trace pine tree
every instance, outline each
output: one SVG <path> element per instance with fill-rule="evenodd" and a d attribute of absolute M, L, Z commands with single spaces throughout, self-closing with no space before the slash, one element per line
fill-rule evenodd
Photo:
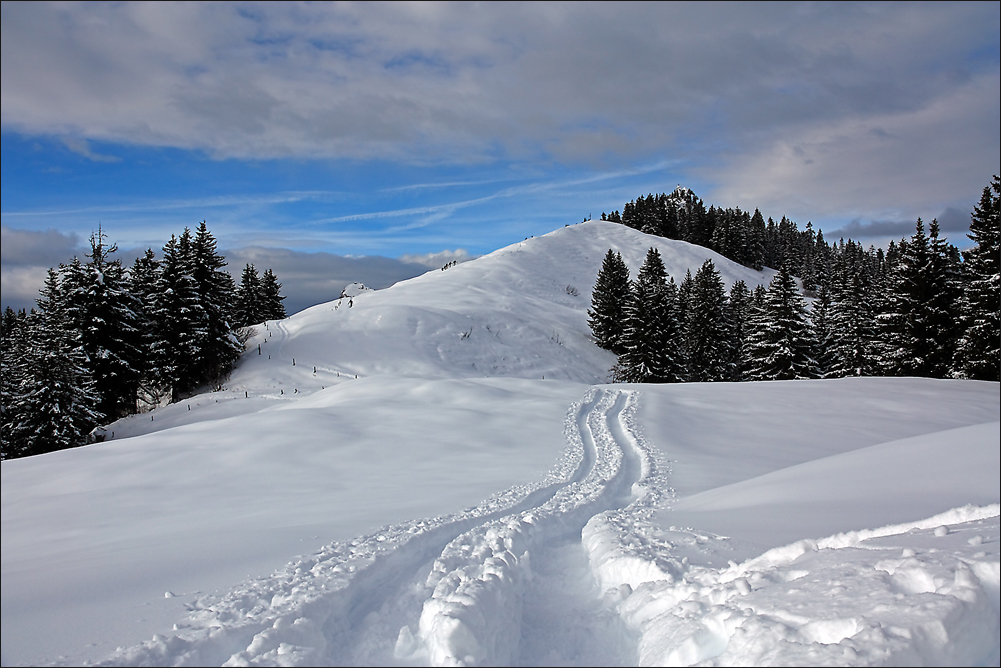
<path fill-rule="evenodd" d="M 899 258 L 890 277 L 889 289 L 883 312 L 878 316 L 883 344 L 883 364 L 887 374 L 943 378 L 949 373 L 953 351 L 951 313 L 952 288 L 947 264 L 925 234 L 923 223 L 919 217 L 916 224 L 916 231 L 909 241 L 901 240 Z"/>
<path fill-rule="evenodd" d="M 879 341 L 877 336 L 875 315 L 876 311 L 873 301 L 871 289 L 865 285 L 865 277 L 857 272 L 844 277 L 838 287 L 835 298 L 830 308 L 828 333 L 820 345 L 826 350 L 825 355 L 828 361 L 825 377 L 870 376 L 879 374 Z"/>
<path fill-rule="evenodd" d="M 264 297 L 260 277 L 253 263 L 247 263 L 243 271 L 240 284 L 236 292 L 236 303 L 234 317 L 237 327 L 246 327 L 263 322 L 267 319 L 264 306 Z"/>
<path fill-rule="evenodd" d="M 751 292 L 742 280 L 737 280 L 731 288 L 727 302 L 728 308 L 728 319 L 730 323 L 730 357 L 731 381 L 739 381 L 743 379 L 743 373 L 742 354 L 751 325 L 750 321 L 753 308 L 753 300 Z"/>
<path fill-rule="evenodd" d="M 588 323 L 598 345 L 619 355 L 624 351 L 621 340 L 624 328 L 626 305 L 630 298 L 630 283 L 629 270 L 620 254 L 609 249 L 604 259 L 592 293 L 592 304 L 588 312 Z"/>
<path fill-rule="evenodd" d="M 173 235 L 165 246 L 153 315 L 158 335 L 154 345 L 154 371 L 160 386 L 169 391 L 172 403 L 178 401 L 183 394 L 193 390 L 202 374 L 201 368 L 205 361 L 199 343 L 207 337 L 207 320 L 195 283 L 190 231 L 186 228 L 180 238 Z"/>
<path fill-rule="evenodd" d="M 964 253 L 966 280 L 960 306 L 961 337 L 958 343 L 955 367 L 958 374 L 972 379 L 1001 381 L 1001 323 L 998 318 L 1001 307 L 1001 200 L 1001 177 L 995 175 L 990 186 L 984 188 L 981 199 L 972 214 L 969 237 L 976 245 Z"/>
<path fill-rule="evenodd" d="M 277 278 L 271 269 L 267 269 L 263 275 L 261 281 L 261 291 L 264 299 L 266 320 L 278 320 L 283 319 L 287 316 L 285 308 L 282 302 L 286 298 L 280 294 L 282 284 L 278 282 Z"/>
<path fill-rule="evenodd" d="M 829 287 L 825 284 L 820 284 L 818 293 L 813 302 L 809 317 L 814 336 L 817 343 L 816 358 L 819 377 L 826 377 L 832 367 L 833 363 L 830 353 L 832 339 L 833 299 Z"/>
<path fill-rule="evenodd" d="M 10 438 L 13 416 L 13 407 L 25 376 L 25 365 L 27 345 L 26 317 L 22 309 L 19 316 L 9 305 L 4 311 L 0 327 L 0 459 L 7 459 L 11 457 L 13 444 Z"/>
<path fill-rule="evenodd" d="M 192 381 L 198 384 L 217 381 L 228 373 L 243 351 L 243 347 L 236 338 L 230 323 L 235 290 L 233 279 L 223 268 L 227 264 L 224 257 L 216 251 L 217 242 L 207 228 L 205 220 L 199 226 L 191 244 L 192 272 L 201 309 L 204 314 L 204 335 L 198 342 L 201 358 L 205 361 Z"/>
<path fill-rule="evenodd" d="M 752 380 L 784 380 L 816 377 L 815 342 L 808 320 L 805 303 L 787 266 L 783 264 L 769 286 L 755 324 L 755 331 L 748 337 L 748 378 Z"/>
<path fill-rule="evenodd" d="M 24 372 L 10 409 L 8 429 L 10 451 L 4 453 L 5 458 L 27 456 L 78 446 L 86 443 L 89 433 L 103 417 L 92 408 L 98 401 L 87 366 L 88 361 L 79 334 L 71 325 L 67 311 L 66 300 L 57 272 L 50 268 L 38 301 L 39 311 L 28 318 L 28 343 L 24 358 Z"/>
<path fill-rule="evenodd" d="M 137 341 L 136 346 L 139 352 L 136 368 L 140 377 L 137 393 L 137 410 L 146 407 L 154 407 L 160 403 L 162 390 L 156 370 L 157 352 L 162 344 L 156 318 L 156 311 L 159 300 L 158 291 L 161 287 L 160 264 L 156 259 L 152 249 L 147 249 L 144 255 L 136 259 L 129 272 L 128 279 L 129 292 L 135 297 L 137 307 L 136 316 Z"/>
<path fill-rule="evenodd" d="M 730 344 L 731 336 L 731 325 L 728 319 L 727 299 L 723 280 L 711 261 L 707 259 L 695 275 L 689 304 L 686 310 L 685 329 L 687 376 L 689 381 L 702 382 L 729 380 L 734 374 Z"/>
<path fill-rule="evenodd" d="M 136 399 L 140 374 L 136 367 L 141 366 L 136 313 L 140 306 L 128 289 L 120 260 L 112 260 L 110 256 L 118 250 L 116 245 L 106 245 L 104 232 L 100 229 L 90 237 L 91 251 L 87 256 L 89 260 L 85 265 L 77 259 L 67 267 L 63 281 L 67 304 L 70 326 L 80 333 L 82 344 L 89 360 L 88 367 L 95 384 L 95 390 L 99 398 L 96 410 L 112 420 L 136 412 Z"/>
<path fill-rule="evenodd" d="M 622 337 L 623 353 L 619 355 L 615 379 L 624 382 L 678 382 L 683 380 L 683 370 L 678 363 L 677 344 L 678 326 L 673 301 L 673 295 L 661 257 L 656 249 L 651 248 L 632 286 L 632 296 L 628 303 L 626 311 L 625 329 Z"/>

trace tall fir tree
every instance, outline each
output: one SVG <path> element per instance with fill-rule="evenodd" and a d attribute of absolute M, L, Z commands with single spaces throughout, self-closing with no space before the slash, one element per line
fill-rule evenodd
<path fill-rule="evenodd" d="M 203 337 L 198 343 L 203 364 L 192 380 L 197 384 L 215 382 L 229 373 L 232 367 L 243 351 L 243 347 L 234 335 L 231 325 L 235 287 L 232 277 L 222 269 L 227 265 L 224 257 L 216 251 L 217 242 L 207 228 L 207 224 L 204 220 L 199 225 L 191 244 L 192 274 L 201 309 L 204 314 L 204 328 Z"/>
<path fill-rule="evenodd" d="M 160 300 L 158 290 L 161 286 L 160 265 L 151 249 L 147 249 L 144 254 L 136 259 L 129 271 L 128 278 L 129 290 L 136 300 L 137 306 L 136 318 L 137 322 L 137 347 L 140 353 L 137 367 L 140 377 L 137 393 L 137 410 L 155 407 L 161 402 L 163 391 L 157 373 L 157 352 L 160 346 L 160 331 L 156 320 L 157 306 Z"/>
<path fill-rule="evenodd" d="M 871 287 L 866 285 L 864 275 L 858 272 L 843 277 L 837 288 L 835 297 L 830 309 L 827 336 L 820 342 L 828 362 L 825 377 L 871 376 L 880 374 L 879 343 L 876 327 L 876 311 Z"/>
<path fill-rule="evenodd" d="M 805 302 L 787 266 L 783 264 L 769 285 L 753 332 L 748 339 L 748 378 L 752 380 L 784 380 L 814 378 L 818 372 L 815 357 L 816 344 L 808 319 Z"/>
<path fill-rule="evenodd" d="M 164 247 L 156 301 L 152 312 L 158 333 L 153 352 L 155 373 L 160 385 L 170 394 L 171 402 L 175 402 L 196 387 L 204 360 L 199 344 L 207 338 L 207 318 L 201 303 L 194 277 L 194 264 L 192 255 L 190 230 L 186 228 L 180 237 L 173 235 Z"/>
<path fill-rule="evenodd" d="M 984 188 L 981 199 L 972 213 L 969 237 L 976 245 L 964 253 L 966 279 L 959 307 L 961 335 L 957 347 L 955 370 L 958 376 L 979 380 L 1001 381 L 1001 322 L 998 317 L 1001 306 L 1001 198 L 1001 177 L 994 175 L 991 185 Z"/>
<path fill-rule="evenodd" d="M 263 274 L 261 280 L 261 289 L 264 299 L 266 315 L 266 319 L 271 320 L 279 320 L 287 317 L 286 311 L 282 302 L 287 298 L 281 294 L 282 285 L 277 278 L 270 267 Z"/>
<path fill-rule="evenodd" d="M 627 304 L 630 298 L 630 279 L 629 270 L 620 253 L 609 249 L 604 259 L 593 289 L 591 307 L 588 311 L 588 323 L 598 345 L 619 355 L 624 352 L 622 337 L 625 324 Z"/>
<path fill-rule="evenodd" d="M 883 346 L 882 365 L 888 375 L 916 376 L 942 378 L 949 374 L 953 350 L 948 302 L 951 292 L 949 273 L 938 252 L 924 232 L 923 221 L 918 218 L 915 233 L 907 242 L 900 240 L 900 255 L 890 277 L 888 294 L 878 318 Z"/>
<path fill-rule="evenodd" d="M 731 381 L 739 381 L 743 379 L 742 352 L 746 342 L 748 332 L 751 326 L 750 322 L 753 305 L 752 294 L 743 280 L 737 280 L 731 287 L 727 302 L 728 310 L 728 318 L 731 326 L 730 331 L 730 357 Z"/>
<path fill-rule="evenodd" d="M 103 417 L 93 407 L 99 402 L 87 366 L 88 360 L 78 331 L 72 327 L 67 310 L 67 301 L 57 271 L 50 269 L 38 300 L 39 311 L 28 319 L 29 343 L 25 352 L 23 376 L 11 406 L 8 419 L 9 453 L 4 453 L 5 458 L 35 455 L 85 444 L 91 431 Z"/>
<path fill-rule="evenodd" d="M 821 283 L 816 297 L 813 302 L 809 317 L 811 325 L 817 345 L 816 358 L 819 377 L 826 377 L 832 367 L 833 362 L 829 353 L 833 334 L 833 298 L 827 284 Z"/>
<path fill-rule="evenodd" d="M 260 276 L 253 263 L 248 263 L 242 271 L 241 280 L 236 292 L 234 319 L 238 327 L 246 327 L 263 322 L 268 318 L 265 311 L 264 296 Z"/>
<path fill-rule="evenodd" d="M 685 327 L 687 379 L 696 382 L 706 382 L 730 380 L 734 374 L 731 344 L 731 324 L 728 317 L 727 298 L 723 280 L 711 260 L 706 260 L 695 275 L 689 304 L 686 310 Z"/>
<path fill-rule="evenodd" d="M 624 382 L 644 382 L 657 383 L 682 381 L 684 372 L 678 361 L 678 327 L 672 290 L 667 280 L 667 275 L 660 254 L 654 247 L 648 251 L 645 261 L 632 285 L 632 296 L 627 305 L 625 327 L 622 339 L 624 351 L 619 355 L 615 376 L 616 380 Z"/>
<path fill-rule="evenodd" d="M 135 412 L 140 373 L 137 367 L 141 366 L 137 316 L 140 306 L 128 288 L 121 261 L 111 257 L 117 250 L 117 245 L 104 243 L 106 236 L 100 227 L 90 238 L 91 251 L 87 254 L 88 262 L 82 263 L 75 259 L 67 269 L 63 282 L 66 295 L 70 326 L 80 333 L 82 343 L 89 361 L 88 365 L 99 399 L 96 410 L 112 420 Z"/>

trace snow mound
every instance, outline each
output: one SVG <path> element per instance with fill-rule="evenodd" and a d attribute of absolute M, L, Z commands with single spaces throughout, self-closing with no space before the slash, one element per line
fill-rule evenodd
<path fill-rule="evenodd" d="M 372 289 L 367 287 L 363 284 L 359 282 L 352 282 L 343 288 L 338 299 L 352 298 L 356 297 L 365 292 L 375 291 Z"/>

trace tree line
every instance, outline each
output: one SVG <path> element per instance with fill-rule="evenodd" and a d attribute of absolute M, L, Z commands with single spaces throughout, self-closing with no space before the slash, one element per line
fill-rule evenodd
<path fill-rule="evenodd" d="M 618 355 L 612 379 L 623 382 L 729 381 L 893 375 L 1001 380 L 999 266 L 1001 259 L 1001 179 L 996 175 L 972 213 L 969 237 L 976 245 L 963 253 L 939 236 L 938 222 L 933 220 L 926 234 L 923 221 L 918 218 L 913 236 L 890 244 L 887 252 L 844 240 L 830 246 L 790 226 L 780 250 L 773 249 L 780 269 L 767 288 L 759 285 L 752 291 L 740 280 L 727 291 L 718 270 L 708 259 L 693 277 L 689 271 L 679 285 L 668 275 L 658 251 L 651 247 L 634 281 L 620 254 L 609 250 L 599 271 L 588 313 L 591 330 L 598 344 Z M 815 296 L 810 308 L 793 275 L 809 265 L 814 279 L 802 279 L 803 290 Z M 696 201 L 689 191 L 675 191 L 686 202 Z M 626 207 L 635 221 L 637 207 Z"/>
<path fill-rule="evenodd" d="M 280 284 L 269 268 L 262 279 L 252 264 L 247 264 L 239 287 L 223 268 L 227 265 L 204 221 L 193 232 L 188 228 L 165 243 L 160 261 L 150 248 L 126 270 L 101 228 L 90 237 L 90 253 L 49 270 L 35 307 L 29 312 L 5 309 L 0 326 L 0 351 L 2 355 L 0 430 L 3 460 L 82 445 L 94 439 L 95 427 L 167 402 L 175 402 L 199 388 L 222 381 L 242 353 L 248 333 L 246 327 L 268 319 L 285 317 Z"/>

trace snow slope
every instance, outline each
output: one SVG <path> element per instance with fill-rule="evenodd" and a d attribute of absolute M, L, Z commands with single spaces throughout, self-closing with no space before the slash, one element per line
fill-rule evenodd
<path fill-rule="evenodd" d="M 650 237 L 616 224 L 588 222 L 513 245 L 471 262 L 306 310 L 286 320 L 262 325 L 226 387 L 108 427 L 111 440 L 88 447 L 2 463 L 2 661 L 7 664 L 331 665 L 512 664 L 586 665 L 683 664 L 999 664 L 999 393 L 997 383 L 896 378 L 663 386 L 605 385 L 613 357 L 590 342 L 585 318 L 592 284 L 607 249 L 619 249 L 635 275 L 650 245 L 657 246 L 676 281 L 711 257 L 727 283 L 766 283 L 772 276 L 737 266 L 701 247 Z"/>

